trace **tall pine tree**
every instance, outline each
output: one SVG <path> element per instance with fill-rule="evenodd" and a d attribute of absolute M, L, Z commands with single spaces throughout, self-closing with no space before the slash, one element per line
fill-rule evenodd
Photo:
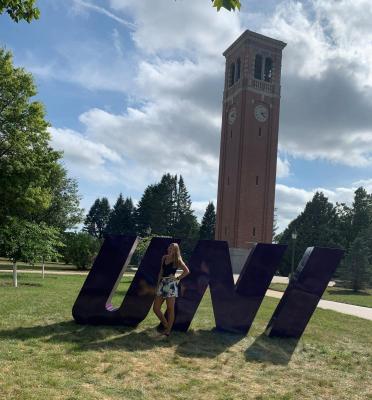
<path fill-rule="evenodd" d="M 191 207 L 191 199 L 186 187 L 183 179 L 181 175 L 178 181 L 177 190 L 177 194 L 175 208 L 175 221 L 173 227 L 173 232 L 172 232 L 175 237 L 195 239 L 197 238 L 199 230 L 199 225 L 193 211 Z"/>
<path fill-rule="evenodd" d="M 152 233 L 160 235 L 171 235 L 175 217 L 176 185 L 177 176 L 172 176 L 168 173 L 163 175 L 159 183 L 148 185 L 138 204 L 136 214 L 137 230 L 140 235 L 146 235 L 148 229 L 151 228 Z"/>
<path fill-rule="evenodd" d="M 94 203 L 90 209 L 86 217 L 83 230 L 87 232 L 91 235 L 100 239 L 102 238 L 109 220 L 111 211 L 109 203 L 107 198 L 103 197 L 102 199 L 96 199 Z"/>
<path fill-rule="evenodd" d="M 137 230 L 140 235 L 145 235 L 148 229 L 151 228 L 152 233 L 176 237 L 190 237 L 197 238 L 199 228 L 197 220 L 191 207 L 191 201 L 182 176 L 177 180 L 177 175 L 173 176 L 168 173 L 163 175 L 159 183 L 149 185 L 145 190 L 138 204 L 136 214 Z"/>
<path fill-rule="evenodd" d="M 352 290 L 356 292 L 366 287 L 371 281 L 371 276 L 372 272 L 369 257 L 370 248 L 369 250 L 366 234 L 366 231 L 362 231 L 356 238 L 351 245 L 347 256 L 345 260 L 341 275 L 343 279 L 345 279 Z"/>
<path fill-rule="evenodd" d="M 199 234 L 200 239 L 210 240 L 214 240 L 215 236 L 215 229 L 216 217 L 215 208 L 213 202 L 209 202 L 206 208 L 206 210 L 203 217 L 200 229 Z"/>
<path fill-rule="evenodd" d="M 355 192 L 354 200 L 352 210 L 352 223 L 351 227 L 352 237 L 352 241 L 354 241 L 362 230 L 367 229 L 371 222 L 371 214 L 372 204 L 371 197 L 366 191 L 363 187 L 359 187 Z"/>
<path fill-rule="evenodd" d="M 120 194 L 110 214 L 110 217 L 106 228 L 106 232 L 110 234 L 121 234 L 134 235 L 136 234 L 135 215 L 135 209 L 131 198 L 126 198 L 124 201 L 122 194 Z"/>

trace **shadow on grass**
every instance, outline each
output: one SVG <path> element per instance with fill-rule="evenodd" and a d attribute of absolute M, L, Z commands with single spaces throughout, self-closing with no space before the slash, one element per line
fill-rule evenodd
<path fill-rule="evenodd" d="M 185 333 L 174 332 L 174 338 L 178 338 L 178 344 L 176 352 L 179 356 L 201 358 L 213 358 L 222 353 L 227 349 L 246 337 L 245 335 L 223 332 L 215 330 L 198 330 L 194 331 L 192 330 Z"/>
<path fill-rule="evenodd" d="M 138 331 L 133 327 L 99 326 L 78 325 L 73 321 L 67 321 L 48 325 L 41 325 L 30 327 L 21 327 L 9 330 L 0 330 L 0 340 L 9 339 L 23 341 L 38 339 L 52 343 L 71 343 L 73 346 L 72 351 L 95 351 L 124 349 L 128 351 L 141 351 L 161 347 L 172 347 L 176 346 L 176 353 L 180 356 L 186 357 L 213 358 L 220 354 L 233 345 L 245 337 L 243 335 L 224 333 L 212 330 L 200 330 L 185 332 L 172 332 L 171 337 L 166 337 L 158 332 L 155 327 L 145 329 Z"/>
<path fill-rule="evenodd" d="M 356 292 L 350 289 L 345 289 L 339 290 L 333 289 L 328 289 L 328 294 L 333 295 L 346 295 L 367 296 L 371 296 L 371 294 L 367 292 L 362 291 L 358 291 Z"/>
<path fill-rule="evenodd" d="M 299 339 L 279 338 L 272 338 L 268 337 L 264 334 L 259 335 L 253 343 L 245 352 L 245 356 L 247 361 L 265 362 L 269 362 L 275 364 L 287 365 L 289 362 L 297 346 Z"/>

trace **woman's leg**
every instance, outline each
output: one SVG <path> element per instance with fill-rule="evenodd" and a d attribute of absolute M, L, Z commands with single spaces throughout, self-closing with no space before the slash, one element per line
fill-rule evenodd
<path fill-rule="evenodd" d="M 167 329 L 168 323 L 166 319 L 161 311 L 161 307 L 165 299 L 161 296 L 156 295 L 153 306 L 153 310 L 165 328 L 166 329 Z"/>
<path fill-rule="evenodd" d="M 169 335 L 173 325 L 175 317 L 175 303 L 176 297 L 168 297 L 167 299 L 166 297 L 167 311 L 167 319 L 168 325 L 164 333 Z"/>

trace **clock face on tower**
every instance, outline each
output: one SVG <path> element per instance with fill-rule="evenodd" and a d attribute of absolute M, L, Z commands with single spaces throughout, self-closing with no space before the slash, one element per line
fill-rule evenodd
<path fill-rule="evenodd" d="M 255 107 L 254 112 L 255 118 L 260 122 L 264 122 L 267 120 L 269 112 L 268 111 L 267 107 L 261 104 Z"/>
<path fill-rule="evenodd" d="M 235 122 L 237 115 L 237 111 L 235 107 L 233 107 L 229 110 L 228 115 L 228 121 L 229 125 L 231 125 Z"/>

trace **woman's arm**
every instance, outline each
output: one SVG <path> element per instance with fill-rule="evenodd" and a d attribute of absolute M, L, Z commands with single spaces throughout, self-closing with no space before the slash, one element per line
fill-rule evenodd
<path fill-rule="evenodd" d="M 164 257 L 166 256 L 163 256 L 161 261 L 161 265 L 158 277 L 157 286 L 158 288 L 160 280 L 162 276 L 163 270 L 163 265 Z"/>
<path fill-rule="evenodd" d="M 183 261 L 181 261 L 181 263 L 180 267 L 183 271 L 181 275 L 176 278 L 176 279 L 180 281 L 182 279 L 187 276 L 190 272 L 189 269 Z"/>

